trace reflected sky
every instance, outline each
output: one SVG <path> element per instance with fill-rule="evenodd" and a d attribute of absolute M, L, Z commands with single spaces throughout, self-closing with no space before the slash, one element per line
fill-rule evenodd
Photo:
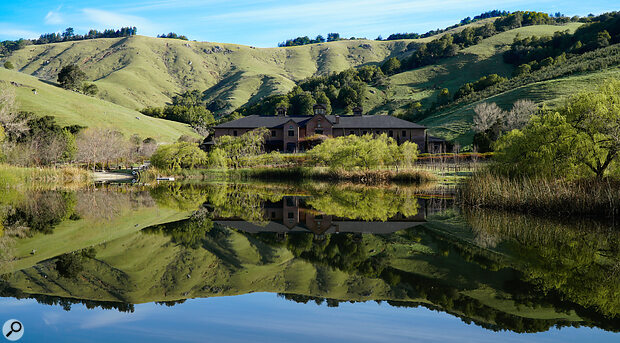
<path fill-rule="evenodd" d="M 518 334 L 510 332 L 493 332 L 474 325 L 469 325 L 450 315 L 421 308 L 398 308 L 374 302 L 358 303 L 342 303 L 336 308 L 311 303 L 301 304 L 286 300 L 270 293 L 253 293 L 239 296 L 189 300 L 185 303 L 169 307 L 152 303 L 136 305 L 134 313 L 122 313 L 114 310 L 88 309 L 81 305 L 74 305 L 70 312 L 66 312 L 59 306 L 42 305 L 33 300 L 17 300 L 10 298 L 0 298 L 0 321 L 15 318 L 21 320 L 26 328 L 22 342 L 136 342 L 140 341 L 157 342 L 315 342 L 409 342 L 413 341 L 432 342 L 549 342 L 618 342 L 620 335 L 598 329 L 582 328 L 552 329 L 544 333 L 532 334 Z"/>

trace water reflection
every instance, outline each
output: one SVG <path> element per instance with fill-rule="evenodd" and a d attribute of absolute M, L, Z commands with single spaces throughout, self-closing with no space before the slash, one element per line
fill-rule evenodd
<path fill-rule="evenodd" d="M 343 302 L 379 301 L 398 307 L 422 307 L 442 311 L 487 329 L 537 333 L 555 326 L 595 326 L 611 331 L 620 331 L 620 233 L 611 225 L 582 221 L 561 222 L 490 211 L 457 211 L 449 197 L 430 196 L 418 189 L 403 187 L 365 188 L 327 185 L 171 184 L 154 188 L 130 187 L 99 187 L 80 191 L 40 192 L 2 197 L 3 253 L 0 295 L 19 299 L 30 298 L 69 310 L 73 304 L 132 312 L 135 304 L 151 302 L 172 306 L 191 298 L 270 292 L 292 301 L 337 306 Z"/>

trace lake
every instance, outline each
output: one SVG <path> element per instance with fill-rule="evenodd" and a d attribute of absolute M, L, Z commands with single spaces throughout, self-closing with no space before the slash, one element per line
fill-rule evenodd
<path fill-rule="evenodd" d="M 223 183 L 164 183 L 156 185 L 96 185 L 84 189 L 0 190 L 0 324 L 15 318 L 23 323 L 23 342 L 171 342 L 284 342 L 349 341 L 353 342 L 402 341 L 447 342 L 617 342 L 620 338 L 620 229 L 612 223 L 576 218 L 545 218 L 485 210 L 457 208 L 451 195 L 440 188 L 398 186 L 366 187 L 347 184 Z"/>

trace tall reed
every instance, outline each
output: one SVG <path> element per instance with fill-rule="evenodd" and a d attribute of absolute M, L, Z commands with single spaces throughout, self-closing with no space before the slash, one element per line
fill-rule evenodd
<path fill-rule="evenodd" d="M 385 183 L 390 182 L 399 183 L 420 184 L 437 180 L 436 176 L 430 172 L 416 169 L 412 169 L 396 171 L 392 170 L 335 170 L 323 168 L 298 167 L 292 168 L 262 168 L 242 169 L 235 171 L 231 171 L 232 176 L 237 175 L 244 178 L 249 178 L 267 180 L 289 180 L 300 181 L 304 180 L 323 181 L 344 181 L 356 183 L 373 184 Z"/>
<path fill-rule="evenodd" d="M 89 171 L 76 167 L 71 166 L 56 168 L 26 168 L 4 164 L 0 164 L 0 187 L 29 186 L 48 186 L 72 184 L 81 184 L 93 181 Z"/>
<path fill-rule="evenodd" d="M 467 206 L 508 210 L 531 213 L 562 215 L 578 215 L 599 216 L 614 218 L 620 214 L 620 181 L 609 179 L 587 179 L 574 181 L 562 179 L 536 178 L 511 178 L 493 173 L 487 170 L 475 173 L 458 187 L 457 198 L 460 203 Z"/>

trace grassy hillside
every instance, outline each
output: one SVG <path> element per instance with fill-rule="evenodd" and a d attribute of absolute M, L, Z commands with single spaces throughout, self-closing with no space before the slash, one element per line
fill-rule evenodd
<path fill-rule="evenodd" d="M 113 128 L 122 132 L 127 136 L 137 134 L 143 138 L 152 137 L 159 142 L 175 142 L 182 134 L 196 135 L 192 129 L 187 125 L 175 122 L 145 116 L 138 112 L 112 103 L 56 87 L 31 76 L 1 68 L 0 73 L 0 81 L 12 82 L 9 86 L 14 88 L 16 92 L 20 110 L 33 112 L 38 115 L 53 115 L 61 125 L 69 125 L 76 124 L 88 127 Z"/>
<path fill-rule="evenodd" d="M 194 89 L 203 91 L 206 101 L 224 100 L 230 105 L 221 112 L 226 112 L 250 102 L 255 102 L 266 96 L 290 91 L 297 82 L 312 76 L 330 73 L 368 64 L 379 64 L 391 57 L 407 57 L 410 42 L 427 42 L 439 36 L 415 40 L 377 41 L 364 40 L 342 41 L 281 48 L 260 48 L 230 44 L 186 41 L 135 36 L 125 38 L 101 39 L 30 46 L 15 52 L 9 59 L 20 71 L 47 80 L 54 80 L 62 66 L 76 62 L 100 88 L 99 97 L 131 109 L 162 105 L 178 92 Z M 570 23 L 565 25 L 541 25 L 522 27 L 497 34 L 458 52 L 456 56 L 440 60 L 437 64 L 427 66 L 389 76 L 388 86 L 369 86 L 363 106 L 370 114 L 404 114 L 407 104 L 419 100 L 426 109 L 435 101 L 440 90 L 447 87 L 453 95 L 461 85 L 493 73 L 509 77 L 514 67 L 505 63 L 502 56 L 516 37 L 553 35 L 557 31 L 575 31 L 582 23 Z M 507 107 L 520 97 L 529 97 L 538 102 L 553 105 L 568 95 L 585 88 L 590 81 L 617 76 L 616 71 L 608 69 L 589 74 L 564 78 L 524 86 L 482 101 L 495 101 Z M 436 113 L 422 121 L 435 134 L 467 144 L 471 141 L 470 127 L 474 103 Z M 138 113 L 128 110 L 129 115 L 122 125 L 131 127 Z M 23 94 L 25 109 L 39 105 Z M 104 122 L 97 118 L 90 125 L 99 125 Z M 70 118 L 68 110 L 60 118 Z M 485 21 L 469 25 L 483 25 Z M 80 120 L 88 122 L 82 114 Z"/>
<path fill-rule="evenodd" d="M 420 122 L 431 128 L 430 133 L 450 139 L 456 139 L 463 144 L 470 144 L 473 137 L 471 126 L 474 114 L 473 107 L 482 102 L 494 102 L 503 108 L 508 109 L 519 99 L 529 99 L 537 103 L 552 107 L 562 103 L 568 97 L 579 92 L 587 90 L 609 78 L 620 79 L 620 68 L 616 67 L 595 72 L 539 82 L 520 87 L 476 102 L 438 113 Z"/>
<path fill-rule="evenodd" d="M 138 109 L 151 105 L 162 105 L 177 92 L 194 89 L 205 90 L 208 100 L 219 98 L 228 101 L 234 108 L 275 92 L 286 92 L 294 87 L 294 82 L 314 75 L 338 71 L 364 64 L 381 62 L 388 57 L 405 51 L 408 41 L 370 41 L 364 40 L 342 41 L 284 48 L 256 48 L 242 45 L 202 42 L 194 42 L 138 36 L 124 38 L 102 39 L 31 46 L 15 52 L 9 59 L 19 71 L 48 80 L 55 80 L 62 66 L 73 63 L 77 63 L 100 88 L 102 98 L 132 109 Z"/>
<path fill-rule="evenodd" d="M 421 101 L 425 107 L 436 100 L 437 95 L 442 88 L 448 88 L 452 95 L 465 83 L 473 81 L 489 74 L 495 73 L 505 77 L 510 76 L 513 67 L 503 61 L 502 53 L 508 49 L 510 44 L 517 35 L 523 37 L 535 35 L 539 36 L 552 35 L 556 32 L 567 30 L 574 32 L 582 23 L 570 23 L 562 26 L 552 25 L 542 25 L 522 27 L 501 33 L 483 40 L 478 44 L 461 50 L 456 56 L 442 60 L 439 63 L 396 74 L 390 77 L 390 86 L 387 90 L 372 88 L 368 99 L 370 106 L 366 105 L 367 108 L 374 108 L 374 113 L 398 113 L 402 111 L 401 107 L 413 101 Z"/>

